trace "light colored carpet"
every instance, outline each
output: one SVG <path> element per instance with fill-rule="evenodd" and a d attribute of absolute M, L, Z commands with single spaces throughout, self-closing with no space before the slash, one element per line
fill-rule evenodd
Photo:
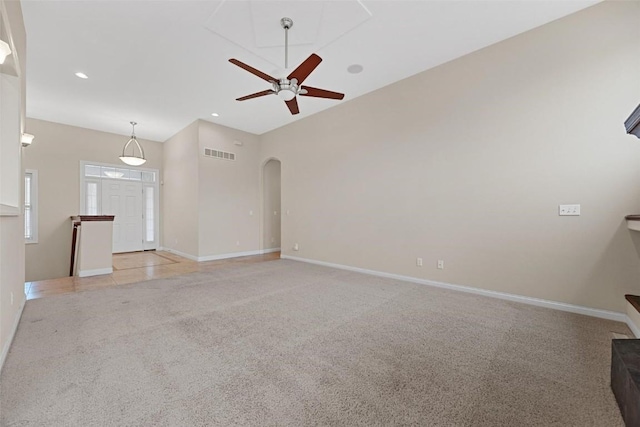
<path fill-rule="evenodd" d="M 611 332 L 630 334 L 625 324 L 284 260 L 250 265 L 230 266 L 215 271 L 28 301 L 13 345 L 0 378 L 0 422 L 2 426 L 199 426 L 264 425 L 298 426 L 319 425 L 350 426 L 405 425 L 444 426 L 623 426 L 609 383 Z"/>

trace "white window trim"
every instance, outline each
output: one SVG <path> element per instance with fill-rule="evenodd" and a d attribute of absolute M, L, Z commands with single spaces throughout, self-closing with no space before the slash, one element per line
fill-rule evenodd
<path fill-rule="evenodd" d="M 158 169 L 124 165 L 122 164 L 114 164 L 81 160 L 80 163 L 79 173 L 80 177 L 80 211 L 82 215 L 86 212 L 86 194 L 85 180 L 95 180 L 99 182 L 103 179 L 108 179 L 110 178 L 98 177 L 85 177 L 85 165 L 93 165 L 107 167 L 132 169 L 149 172 L 155 172 L 156 176 L 156 180 L 155 183 L 157 199 L 159 199 L 159 189 L 160 175 Z M 158 225 L 160 221 L 160 214 L 158 209 Z M 99 210 L 101 210 L 100 203 L 100 196 L 99 199 Z"/>
<path fill-rule="evenodd" d="M 33 233 L 31 239 L 25 239 L 26 244 L 38 244 L 38 171 L 31 169 L 25 169 L 25 175 L 30 173 L 32 177 L 31 180 L 31 225 Z M 23 215 L 24 213 L 24 202 L 23 204 Z M 23 181 L 24 183 L 24 176 Z"/>

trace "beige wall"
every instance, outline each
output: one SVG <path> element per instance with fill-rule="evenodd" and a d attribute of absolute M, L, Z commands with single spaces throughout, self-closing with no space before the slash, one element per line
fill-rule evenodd
<path fill-rule="evenodd" d="M 164 248 L 196 258 L 209 258 L 241 252 L 259 251 L 260 208 L 259 203 L 259 153 L 258 136 L 201 120 L 197 120 L 165 143 L 165 159 Z M 222 160 L 203 156 L 205 147 L 235 153 L 236 161 Z M 242 146 L 235 145 L 237 140 Z"/>
<path fill-rule="evenodd" d="M 196 257 L 198 253 L 198 123 L 197 120 L 164 143 L 163 187 L 164 197 L 161 203 L 163 220 L 163 246 Z"/>
<path fill-rule="evenodd" d="M 207 257 L 242 252 L 255 251 L 259 249 L 260 209 L 259 200 L 259 153 L 258 136 L 205 121 L 199 121 L 199 238 L 199 257 Z M 221 160 L 202 156 L 205 147 L 216 149 L 237 154 L 235 161 Z M 239 141 L 242 145 L 235 145 L 233 141 Z"/>
<path fill-rule="evenodd" d="M 24 284 L 24 267 L 25 263 L 24 252 L 24 220 L 23 215 L 17 216 L 0 216 L 0 354 L 5 357 L 21 308 L 25 301 Z M 0 368 L 4 360 L 3 358 L 0 362 Z"/>
<path fill-rule="evenodd" d="M 261 136 L 263 160 L 275 156 L 282 161 L 282 209 L 291 213 L 283 218 L 283 254 L 415 277 L 624 312 L 624 292 L 640 292 L 640 257 L 623 219 L 626 214 L 640 212 L 640 141 L 624 133 L 623 122 L 640 100 L 640 2 L 605 2 L 305 119 Z M 581 203 L 581 217 L 558 217 L 558 204 Z M 436 269 L 437 260 L 445 260 L 445 270 Z M 424 267 L 416 267 L 416 256 L 424 259 Z M 292 252 L 293 243 L 300 243 L 300 252 Z"/>
<path fill-rule="evenodd" d="M 150 167 L 163 168 L 162 202 L 163 246 L 200 258 L 258 250 L 267 226 L 261 223 L 261 167 L 270 157 L 282 160 L 282 210 L 291 212 L 282 218 L 282 248 L 284 254 L 415 277 L 624 312 L 623 293 L 640 291 L 640 237 L 626 229 L 623 216 L 640 211 L 639 141 L 624 134 L 622 123 L 638 102 L 640 63 L 640 4 L 636 2 L 607 2 L 593 7 L 258 137 L 199 119 L 162 145 L 145 141 Z M 78 212 L 78 160 L 90 160 L 111 163 L 126 137 L 30 119 L 28 127 L 37 140 L 27 151 L 24 166 L 39 170 L 40 202 L 40 244 L 27 246 L 28 281 L 56 268 L 56 275 L 66 275 L 70 234 L 68 216 Z M 239 159 L 232 163 L 201 156 L 205 147 L 235 152 Z M 581 203 L 581 217 L 558 217 L 557 210 L 560 203 Z M 445 260 L 445 270 L 436 269 L 436 260 Z M 424 259 L 424 267 L 416 267 L 416 256 Z M 300 252 L 291 251 L 295 242 L 300 244 Z M 306 98 L 305 102 L 331 102 Z"/>
<path fill-rule="evenodd" d="M 264 205 L 263 216 L 263 247 L 266 249 L 273 249 L 280 248 L 281 238 L 281 165 L 279 160 L 271 159 L 265 163 L 263 170 L 263 201 Z"/>
<path fill-rule="evenodd" d="M 106 270 L 112 271 L 113 263 L 112 259 L 113 221 L 81 221 L 81 227 L 79 227 L 77 258 L 74 274 L 83 277 L 93 275 L 97 275 L 96 270 L 103 274 Z"/>
<path fill-rule="evenodd" d="M 24 244 L 24 220 L 22 208 L 12 216 L 0 216 L 0 369 L 4 361 L 25 300 L 24 287 L 24 267 L 25 263 Z M 12 67 L 18 71 L 21 105 L 19 109 L 21 126 L 24 130 L 26 73 L 26 36 L 20 3 L 0 0 L 0 34 L 9 39 L 15 48 L 11 57 L 7 58 L 5 65 L 0 71 L 7 71 L 6 66 L 17 60 L 17 67 Z M 18 148 L 14 155 L 14 161 L 21 165 L 21 152 Z M 20 179 L 18 190 L 20 205 L 24 197 Z M 19 135 L 14 135 L 13 143 L 19 148 Z"/>
<path fill-rule="evenodd" d="M 32 281 L 67 276 L 69 272 L 69 267 L 71 240 L 71 227 L 70 216 L 80 214 L 80 160 L 112 164 L 120 164 L 118 157 L 130 135 L 119 135 L 33 119 L 27 119 L 28 132 L 35 135 L 34 143 L 24 151 L 24 167 L 38 170 L 38 244 L 26 244 L 26 281 Z M 144 167 L 162 170 L 163 148 L 162 144 L 146 140 L 139 140 L 144 149 L 147 160 Z M 163 196 L 161 187 L 160 201 Z"/>

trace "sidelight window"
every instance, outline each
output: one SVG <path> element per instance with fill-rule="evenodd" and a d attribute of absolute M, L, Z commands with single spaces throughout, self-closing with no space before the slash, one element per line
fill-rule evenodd
<path fill-rule="evenodd" d="M 38 243 L 38 229 L 37 222 L 38 224 L 37 205 L 38 198 L 37 195 L 37 170 L 25 170 L 24 181 L 24 217 L 25 243 Z"/>

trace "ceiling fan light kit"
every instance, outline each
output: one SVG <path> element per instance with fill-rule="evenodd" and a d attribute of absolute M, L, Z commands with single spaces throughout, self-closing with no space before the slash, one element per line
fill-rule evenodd
<path fill-rule="evenodd" d="M 313 53 L 301 64 L 285 78 L 275 78 L 240 61 L 234 58 L 228 60 L 229 62 L 247 71 L 272 84 L 272 89 L 266 90 L 241 97 L 235 100 L 242 101 L 268 95 L 276 95 L 284 101 L 289 109 L 292 115 L 299 114 L 299 110 L 297 100 L 297 95 L 321 98 L 341 100 L 344 98 L 344 94 L 302 85 L 303 81 L 312 73 L 322 60 L 319 56 Z M 285 68 L 288 68 L 288 31 L 293 27 L 293 20 L 287 17 L 283 17 L 280 21 L 281 26 L 285 31 Z"/>
<path fill-rule="evenodd" d="M 273 83 L 273 89 L 282 100 L 289 101 L 297 95 L 301 93 L 302 89 L 298 86 L 297 79 L 290 80 L 283 78 L 277 83 Z M 303 92 L 306 93 L 306 91 Z"/>

